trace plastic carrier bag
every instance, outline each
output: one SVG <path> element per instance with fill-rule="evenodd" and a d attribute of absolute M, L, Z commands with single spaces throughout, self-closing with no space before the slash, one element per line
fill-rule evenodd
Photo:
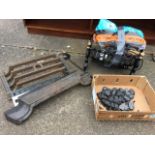
<path fill-rule="evenodd" d="M 100 19 L 98 24 L 96 28 L 96 31 L 104 31 L 108 33 L 117 33 L 118 29 L 115 23 L 112 22 L 106 19 Z"/>

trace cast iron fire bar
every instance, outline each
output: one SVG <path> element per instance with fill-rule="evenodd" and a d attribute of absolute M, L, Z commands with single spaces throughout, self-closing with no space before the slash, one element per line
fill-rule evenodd
<path fill-rule="evenodd" d="M 85 85 L 89 85 L 91 82 L 91 77 L 89 73 L 85 73 L 81 70 L 79 68 L 72 60 L 66 58 L 65 54 L 52 54 L 46 56 L 17 64 L 9 67 L 9 69 L 7 73 L 0 76 L 4 87 L 6 91 L 8 96 L 13 102 L 15 106 L 5 112 L 5 115 L 8 120 L 16 124 L 20 124 L 24 121 L 30 116 L 33 111 L 33 108 L 37 106 L 37 105 L 54 96 L 76 85 L 80 84 Z"/>

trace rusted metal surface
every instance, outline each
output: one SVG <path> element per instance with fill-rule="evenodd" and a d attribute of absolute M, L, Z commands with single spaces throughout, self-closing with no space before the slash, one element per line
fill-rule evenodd
<path fill-rule="evenodd" d="M 55 81 L 54 83 L 50 83 L 50 84 L 43 87 L 42 88 L 27 94 L 22 96 L 22 97 L 19 98 L 20 101 L 22 101 L 27 104 L 35 106 L 40 103 L 66 90 L 80 83 L 81 76 L 80 76 L 79 72 L 74 72 L 64 77 L 59 80 Z"/>
<path fill-rule="evenodd" d="M 45 78 L 47 80 L 48 77 L 54 74 L 59 73 L 64 74 L 67 70 L 66 66 L 64 64 L 59 57 L 55 54 L 51 54 L 51 55 L 46 56 L 28 61 L 20 63 L 10 66 L 8 71 L 7 73 L 2 75 L 1 77 L 4 87 L 7 92 L 8 96 L 13 96 L 13 95 L 18 89 L 31 86 L 34 83 L 32 82 L 37 82 L 44 81 Z"/>
<path fill-rule="evenodd" d="M 59 55 L 54 54 L 40 58 L 17 64 L 9 67 L 8 73 L 1 76 L 2 81 L 5 89 L 10 98 L 14 101 L 15 107 L 5 112 L 5 115 L 7 119 L 17 124 L 19 124 L 26 120 L 30 116 L 33 111 L 33 108 L 40 103 L 74 86 L 79 84 L 84 85 L 89 85 L 91 82 L 91 78 L 89 74 L 83 72 L 81 68 L 70 59 L 65 59 L 64 54 Z"/>

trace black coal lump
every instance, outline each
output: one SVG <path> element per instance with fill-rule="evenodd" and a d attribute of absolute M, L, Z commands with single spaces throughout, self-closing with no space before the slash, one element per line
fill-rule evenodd
<path fill-rule="evenodd" d="M 118 96 L 114 96 L 113 101 L 114 103 L 118 103 L 119 101 L 119 97 Z"/>
<path fill-rule="evenodd" d="M 111 102 L 115 101 L 114 100 L 114 97 L 112 96 L 111 96 L 107 99 Z"/>
<path fill-rule="evenodd" d="M 119 107 L 120 110 L 122 111 L 126 111 L 130 110 L 128 104 L 124 103 L 122 103 Z"/>
<path fill-rule="evenodd" d="M 126 111 L 133 110 L 134 108 L 134 102 L 131 100 L 134 98 L 135 92 L 133 89 L 121 88 L 116 88 L 116 87 L 109 89 L 111 88 L 104 87 L 103 86 L 102 91 L 97 94 L 99 99 L 100 99 L 101 103 L 105 106 L 107 110 L 117 110 Z"/>
<path fill-rule="evenodd" d="M 123 104 L 124 102 L 125 104 L 126 100 L 123 96 L 122 101 Z"/>
<path fill-rule="evenodd" d="M 126 91 L 126 95 L 129 96 L 131 95 L 131 93 L 128 89 L 128 91 Z"/>
<path fill-rule="evenodd" d="M 111 92 L 112 97 L 113 96 L 116 95 L 117 89 L 118 88 L 113 88 Z"/>
<path fill-rule="evenodd" d="M 127 95 L 129 91 L 126 87 L 124 90 L 124 95 Z"/>
<path fill-rule="evenodd" d="M 115 107 L 115 103 L 111 102 L 110 103 L 110 107 L 114 108 Z"/>
<path fill-rule="evenodd" d="M 122 95 L 125 95 L 127 93 L 125 92 L 129 90 L 126 89 L 123 89 L 122 91 Z"/>
<path fill-rule="evenodd" d="M 102 92 L 98 92 L 100 93 L 97 93 L 98 98 L 101 99 L 102 99 Z"/>
<path fill-rule="evenodd" d="M 110 102 L 108 100 L 102 99 L 101 102 L 103 105 L 110 106 Z"/>
<path fill-rule="evenodd" d="M 102 88 L 102 92 L 110 88 L 104 87 Z"/>
<path fill-rule="evenodd" d="M 118 88 L 116 94 L 117 96 L 121 96 L 122 94 L 121 88 Z"/>
<path fill-rule="evenodd" d="M 126 97 L 127 95 L 130 100 L 134 98 L 134 95 L 132 94 L 128 91 L 126 94 Z"/>
<path fill-rule="evenodd" d="M 97 95 L 100 100 L 103 99 L 107 99 L 107 98 L 106 94 L 105 96 L 103 92 L 99 92 Z"/>
<path fill-rule="evenodd" d="M 103 93 L 104 95 L 109 96 L 111 95 L 111 89 L 108 88 L 104 90 Z"/>
<path fill-rule="evenodd" d="M 119 88 L 119 90 L 122 94 L 124 91 L 124 89 L 123 88 Z"/>
<path fill-rule="evenodd" d="M 124 100 L 120 95 L 118 98 L 118 104 L 121 104 Z"/>
<path fill-rule="evenodd" d="M 102 93 L 102 99 L 108 99 L 108 97 Z"/>
<path fill-rule="evenodd" d="M 132 101 L 131 100 L 128 104 L 130 110 L 133 110 L 134 108 L 134 102 Z"/>
<path fill-rule="evenodd" d="M 119 105 L 115 103 L 114 102 L 114 106 L 115 110 L 119 110 Z"/>
<path fill-rule="evenodd" d="M 131 100 L 131 98 L 129 96 L 125 95 L 124 98 L 125 102 L 127 102 Z"/>
<path fill-rule="evenodd" d="M 131 93 L 134 97 L 135 94 L 135 91 L 133 89 L 129 89 L 130 95 Z"/>
<path fill-rule="evenodd" d="M 134 97 L 134 95 L 131 95 L 129 97 L 131 101 Z"/>

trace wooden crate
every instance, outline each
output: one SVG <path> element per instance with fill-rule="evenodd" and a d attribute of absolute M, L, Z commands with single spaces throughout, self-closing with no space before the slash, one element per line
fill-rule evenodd
<path fill-rule="evenodd" d="M 123 75 L 109 75 L 95 74 L 94 76 L 93 74 L 92 85 L 92 92 L 94 103 L 96 119 L 99 120 L 155 120 L 155 92 L 149 82 L 145 76 L 141 76 Z M 133 111 L 112 111 L 106 110 L 106 109 L 100 102 L 97 96 L 97 93 L 101 91 L 103 87 L 103 86 L 111 88 L 116 87 L 126 88 L 130 88 L 134 89 L 135 93 L 135 98 L 134 96 L 135 103 L 135 107 Z"/>

